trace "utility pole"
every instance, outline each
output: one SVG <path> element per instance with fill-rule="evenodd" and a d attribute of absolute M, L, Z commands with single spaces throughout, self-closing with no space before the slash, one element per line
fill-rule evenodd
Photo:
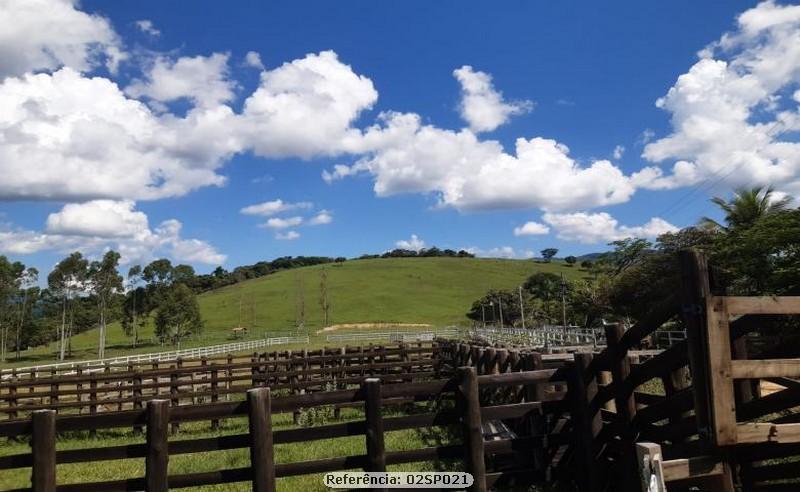
<path fill-rule="evenodd" d="M 522 322 L 522 328 L 524 331 L 525 327 L 525 320 L 523 302 L 522 290 L 522 286 L 519 286 L 518 290 L 519 294 L 520 309 L 520 313 Z"/>
<path fill-rule="evenodd" d="M 486 305 L 482 304 L 481 305 L 482 318 L 483 328 L 486 329 L 485 310 L 485 306 Z"/>
<path fill-rule="evenodd" d="M 566 288 L 566 284 L 564 278 L 563 273 L 561 273 L 562 308 L 562 314 L 563 330 L 565 334 L 567 332 L 566 313 L 565 306 Z"/>

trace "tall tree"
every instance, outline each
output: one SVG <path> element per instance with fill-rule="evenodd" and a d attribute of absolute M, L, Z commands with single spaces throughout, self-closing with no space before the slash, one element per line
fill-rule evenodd
<path fill-rule="evenodd" d="M 19 319 L 17 326 L 15 343 L 16 355 L 16 359 L 19 360 L 20 356 L 21 340 L 22 328 L 24 324 L 28 298 L 30 291 L 35 285 L 38 280 L 38 270 L 33 267 L 28 267 L 22 275 L 20 281 L 23 293 L 20 310 Z"/>
<path fill-rule="evenodd" d="M 788 209 L 792 200 L 791 196 L 776 197 L 773 187 L 755 187 L 751 188 L 740 188 L 735 191 L 733 197 L 729 200 L 719 197 L 712 198 L 711 202 L 718 206 L 724 213 L 727 227 L 708 217 L 703 217 L 700 221 L 700 225 L 713 229 L 725 230 L 750 227 L 759 219 L 765 216 Z"/>
<path fill-rule="evenodd" d="M 179 344 L 187 335 L 199 333 L 202 328 L 202 321 L 196 296 L 189 287 L 184 284 L 176 284 L 169 292 L 157 310 L 155 318 L 156 333 L 162 340 L 169 338 L 173 344 Z"/>
<path fill-rule="evenodd" d="M 105 356 L 107 311 L 110 299 L 114 294 L 123 290 L 123 279 L 118 271 L 118 267 L 120 256 L 118 252 L 112 250 L 105 253 L 101 260 L 92 262 L 88 275 L 92 292 L 96 297 L 99 310 L 99 323 L 100 329 L 99 338 L 98 357 L 102 359 Z"/>
<path fill-rule="evenodd" d="M 322 268 L 320 276 L 320 306 L 322 310 L 322 314 L 323 328 L 329 326 L 330 322 L 329 314 L 330 312 L 330 301 L 328 289 L 328 274 L 326 269 Z"/>
<path fill-rule="evenodd" d="M 5 361 L 6 355 L 8 348 L 8 332 L 12 322 L 12 318 L 11 313 L 14 311 L 8 307 L 18 292 L 21 278 L 25 269 L 24 265 L 18 262 L 11 262 L 4 256 L 0 256 L 0 360 Z"/>
<path fill-rule="evenodd" d="M 541 251 L 542 258 L 547 262 L 550 262 L 553 257 L 558 253 L 558 249 L 554 248 L 546 248 Z"/>
<path fill-rule="evenodd" d="M 61 326 L 59 336 L 59 360 L 64 360 L 67 346 L 68 333 L 67 328 L 67 311 L 70 306 L 74 296 L 82 290 L 87 277 L 88 261 L 84 259 L 80 252 L 75 252 L 59 262 L 48 276 L 48 288 L 59 295 L 62 301 Z"/>
<path fill-rule="evenodd" d="M 143 302 L 139 298 L 141 293 L 138 285 L 142 278 L 142 269 L 141 265 L 135 265 L 129 269 L 127 276 L 127 286 L 129 293 L 130 308 L 125 310 L 126 314 L 123 318 L 122 324 L 126 332 L 130 332 L 133 338 L 133 347 L 136 347 L 138 342 L 139 320 L 139 312 Z M 130 321 L 128 324 L 128 313 L 129 311 Z M 127 301 L 125 307 L 128 308 Z"/>
<path fill-rule="evenodd" d="M 303 274 L 298 271 L 296 275 L 295 290 L 296 316 L 296 331 L 299 333 L 305 326 L 305 292 Z"/>

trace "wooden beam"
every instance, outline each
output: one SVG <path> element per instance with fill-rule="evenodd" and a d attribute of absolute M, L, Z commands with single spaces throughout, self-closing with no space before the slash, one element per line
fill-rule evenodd
<path fill-rule="evenodd" d="M 779 377 L 796 378 L 800 377 L 800 359 L 771 359 L 767 360 L 734 360 L 731 364 L 732 377 L 735 379 L 750 379 Z"/>
<path fill-rule="evenodd" d="M 702 456 L 685 459 L 666 460 L 662 462 L 663 475 L 664 481 L 668 482 L 680 480 L 722 475 L 724 470 L 724 465 L 719 459 L 711 456 Z"/>
<path fill-rule="evenodd" d="M 481 416 L 477 375 L 475 367 L 459 367 L 457 371 L 458 382 L 457 403 L 462 417 L 463 443 L 465 450 L 465 471 L 472 474 L 474 481 L 469 492 L 486 492 L 486 468 L 484 458 L 484 447 L 481 423 Z"/>
<path fill-rule="evenodd" d="M 781 314 L 785 315 L 800 314 L 800 296 L 787 296 L 779 297 L 763 296 L 759 297 L 727 296 L 728 311 L 732 315 L 755 314 Z"/>
<path fill-rule="evenodd" d="M 737 444 L 737 433 L 735 409 L 735 400 L 732 376 L 730 328 L 726 297 L 708 297 L 706 311 L 708 327 L 708 355 L 709 373 L 711 385 L 713 426 L 716 445 L 723 446 Z"/>
<path fill-rule="evenodd" d="M 800 424 L 783 424 L 761 423 L 746 423 L 737 425 L 738 444 L 747 444 L 768 442 L 779 443 L 796 443 L 800 442 Z"/>
<path fill-rule="evenodd" d="M 660 445 L 653 443 L 636 443 L 636 450 L 637 460 L 641 485 L 640 492 L 666 492 L 666 488 L 662 465 L 663 457 Z"/>
<path fill-rule="evenodd" d="M 169 455 L 168 444 L 169 404 L 169 400 L 150 400 L 147 404 L 147 420 L 146 431 L 147 453 L 145 464 L 146 469 L 145 474 L 146 492 L 168 492 L 168 467 Z"/>
<path fill-rule="evenodd" d="M 363 382 L 362 387 L 364 394 L 366 428 L 365 432 L 367 456 L 367 465 L 364 471 L 371 472 L 386 472 L 386 457 L 384 439 L 384 427 L 381 412 L 381 380 L 377 378 L 368 378 Z M 376 490 L 387 490 L 384 488 L 379 488 Z"/>
<path fill-rule="evenodd" d="M 33 460 L 32 467 L 32 492 L 56 492 L 56 450 L 55 446 L 56 438 L 56 412 L 52 410 L 37 410 L 32 413 L 32 436 L 31 443 Z"/>
<path fill-rule="evenodd" d="M 693 391 L 695 412 L 699 434 L 702 438 L 710 433 L 710 395 L 708 369 L 706 365 L 707 329 L 707 319 L 705 314 L 706 298 L 710 296 L 710 289 L 707 262 L 704 255 L 695 249 L 680 252 L 681 268 L 681 316 L 686 330 L 689 362 Z"/>
<path fill-rule="evenodd" d="M 272 429 L 271 402 L 270 388 L 254 388 L 247 391 L 250 443 L 250 455 L 252 474 L 252 490 L 256 492 L 272 492 L 276 491 L 273 437 Z"/>

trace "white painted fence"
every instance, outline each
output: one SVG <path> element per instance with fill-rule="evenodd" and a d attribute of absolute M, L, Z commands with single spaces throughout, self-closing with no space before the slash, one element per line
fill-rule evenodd
<path fill-rule="evenodd" d="M 565 331 L 564 327 L 552 326 L 527 329 L 515 328 L 497 328 L 493 327 L 481 328 L 471 328 L 469 335 L 487 339 L 490 343 L 499 342 L 521 344 L 536 347 L 573 346 L 589 346 L 596 347 L 605 344 L 605 338 L 601 330 L 575 327 L 568 327 Z"/>
<path fill-rule="evenodd" d="M 225 344 L 193 348 L 164 352 L 136 354 L 111 358 L 58 363 L 12 369 L 0 369 L 0 378 L 5 379 L 11 377 L 12 373 L 21 374 L 27 374 L 37 371 L 50 371 L 55 370 L 62 374 L 74 373 L 80 367 L 86 372 L 94 372 L 104 370 L 106 364 L 110 364 L 112 369 L 124 369 L 126 364 L 136 364 L 177 360 L 178 358 L 185 359 L 193 359 L 249 350 L 270 346 L 309 342 L 309 336 L 301 336 L 297 337 L 276 337 L 229 343 Z"/>
<path fill-rule="evenodd" d="M 447 328 L 446 329 L 423 331 L 401 331 L 379 332 L 364 332 L 344 333 L 327 335 L 326 340 L 329 342 L 345 342 L 368 341 L 379 341 L 383 340 L 396 342 L 427 341 L 431 341 L 437 337 L 457 337 L 461 334 L 458 328 Z"/>

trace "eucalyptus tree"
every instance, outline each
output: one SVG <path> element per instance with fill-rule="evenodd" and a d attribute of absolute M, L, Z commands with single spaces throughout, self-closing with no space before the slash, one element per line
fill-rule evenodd
<path fill-rule="evenodd" d="M 118 270 L 118 266 L 120 258 L 120 254 L 116 251 L 110 250 L 104 254 L 101 260 L 92 262 L 90 266 L 88 275 L 91 292 L 96 296 L 99 310 L 99 325 L 100 329 L 99 340 L 98 357 L 102 359 L 105 355 L 107 311 L 110 299 L 114 294 L 123 290 L 123 279 Z"/>
<path fill-rule="evenodd" d="M 24 265 L 18 262 L 11 262 L 4 256 L 0 256 L 0 360 L 5 361 L 8 344 L 8 331 L 13 319 L 11 304 L 12 300 L 16 295 L 19 289 L 20 281 L 25 269 Z"/>
<path fill-rule="evenodd" d="M 156 333 L 162 340 L 169 338 L 173 344 L 180 343 L 182 339 L 189 335 L 199 333 L 203 325 L 196 296 L 192 290 L 184 284 L 180 283 L 171 288 L 156 311 L 155 320 Z"/>
<path fill-rule="evenodd" d="M 133 339 L 133 347 L 135 348 L 138 342 L 138 330 L 140 318 L 139 314 L 142 310 L 142 306 L 144 299 L 139 299 L 140 295 L 140 289 L 138 284 L 142 281 L 142 265 L 135 265 L 128 270 L 127 277 L 127 288 L 129 294 L 124 307 L 124 315 L 122 321 L 123 328 L 128 335 L 132 335 Z"/>
<path fill-rule="evenodd" d="M 29 267 L 21 274 L 20 283 L 23 294 L 20 309 L 20 313 L 16 331 L 15 347 L 16 351 L 16 359 L 19 360 L 20 356 L 21 340 L 22 328 L 24 324 L 28 298 L 31 289 L 34 288 L 38 280 L 38 270 L 33 267 Z"/>
<path fill-rule="evenodd" d="M 64 360 L 68 339 L 71 334 L 71 326 L 68 335 L 67 324 L 67 312 L 71 305 L 75 295 L 79 294 L 85 289 L 88 271 L 88 262 L 80 252 L 74 252 L 59 262 L 48 276 L 48 289 L 57 294 L 61 299 L 62 307 L 60 332 L 58 337 L 59 341 L 59 360 Z"/>

